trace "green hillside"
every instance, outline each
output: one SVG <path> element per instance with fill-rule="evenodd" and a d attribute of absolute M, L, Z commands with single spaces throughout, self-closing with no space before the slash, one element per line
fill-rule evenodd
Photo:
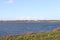
<path fill-rule="evenodd" d="M 30 34 L 18 35 L 11 36 L 1 37 L 0 40 L 60 40 L 60 31 L 55 31 L 57 32 L 47 32 L 35 33 Z"/>

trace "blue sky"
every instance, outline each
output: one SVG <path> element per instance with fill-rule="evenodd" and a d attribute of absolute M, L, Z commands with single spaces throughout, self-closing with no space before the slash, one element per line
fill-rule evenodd
<path fill-rule="evenodd" d="M 0 20 L 14 20 L 27 19 L 44 19 L 42 20 L 46 19 L 51 20 L 55 19 L 58 20 L 59 19 L 60 21 L 60 0 L 0 0 Z"/>

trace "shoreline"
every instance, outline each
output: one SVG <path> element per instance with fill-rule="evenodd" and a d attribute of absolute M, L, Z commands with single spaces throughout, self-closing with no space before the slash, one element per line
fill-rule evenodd
<path fill-rule="evenodd" d="M 60 20 L 0 20 L 0 22 L 60 22 Z"/>

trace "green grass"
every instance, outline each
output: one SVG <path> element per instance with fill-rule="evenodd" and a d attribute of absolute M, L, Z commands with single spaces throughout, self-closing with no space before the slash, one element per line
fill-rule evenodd
<path fill-rule="evenodd" d="M 33 34 L 20 35 L 16 35 L 12 36 L 1 37 L 0 40 L 60 40 L 60 31 L 55 31 L 57 32 L 44 32 Z"/>

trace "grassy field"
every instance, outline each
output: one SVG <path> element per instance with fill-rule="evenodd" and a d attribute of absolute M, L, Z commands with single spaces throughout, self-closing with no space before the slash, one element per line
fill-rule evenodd
<path fill-rule="evenodd" d="M 20 35 L 8 36 L 4 37 L 0 37 L 0 40 L 60 40 L 60 31 L 55 31 L 57 32 L 44 32 L 38 33 L 28 34 Z"/>

